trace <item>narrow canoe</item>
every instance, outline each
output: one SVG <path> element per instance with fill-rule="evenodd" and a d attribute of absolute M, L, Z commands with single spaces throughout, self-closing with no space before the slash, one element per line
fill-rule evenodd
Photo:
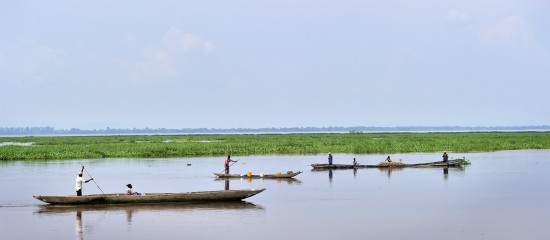
<path fill-rule="evenodd" d="M 227 174 L 213 173 L 219 178 L 267 178 L 271 179 L 276 178 L 292 178 L 296 176 L 301 173 L 303 173 L 300 171 L 296 172 L 292 172 L 290 171 L 286 173 L 274 174 L 252 175 L 248 176 L 247 174 Z"/>
<path fill-rule="evenodd" d="M 55 205 L 71 205 L 94 204 L 151 204 L 168 203 L 191 202 L 211 202 L 238 201 L 253 196 L 265 190 L 265 188 L 261 189 L 231 190 L 193 192 L 171 193 L 147 193 L 140 195 L 108 194 L 103 194 L 76 196 L 44 196 L 38 195 L 32 197 L 44 202 Z"/>
<path fill-rule="evenodd" d="M 333 165 L 325 164 L 312 164 L 313 169 L 346 169 L 369 168 L 386 168 L 391 167 L 395 168 L 414 167 L 418 168 L 429 167 L 458 167 L 466 164 L 465 158 L 460 159 L 449 160 L 446 162 L 441 161 L 435 162 L 419 163 L 413 164 L 399 163 L 395 162 L 395 165 L 364 165 L 342 164 L 331 164 Z"/>

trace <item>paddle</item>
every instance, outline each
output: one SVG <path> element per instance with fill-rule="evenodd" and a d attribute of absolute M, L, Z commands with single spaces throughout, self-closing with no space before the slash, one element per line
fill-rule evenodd
<path fill-rule="evenodd" d="M 241 161 L 239 160 L 241 159 L 237 160 L 232 163 L 228 166 L 228 168 L 231 167 L 231 166 L 239 161 Z M 223 170 L 218 174 L 221 174 L 225 172 L 225 167 L 224 170 Z"/>
<path fill-rule="evenodd" d="M 94 183 L 102 193 L 103 195 L 104 193 L 97 183 L 96 182 L 95 180 L 87 170 L 87 169 L 84 168 L 84 165 L 82 165 L 82 167 L 86 172 L 92 180 Z"/>

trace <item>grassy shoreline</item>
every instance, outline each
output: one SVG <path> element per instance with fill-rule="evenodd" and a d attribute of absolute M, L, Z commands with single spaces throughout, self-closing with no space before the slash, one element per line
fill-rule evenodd
<path fill-rule="evenodd" d="M 526 149 L 550 149 L 550 132 L 477 132 L 455 133 L 362 133 L 331 134 L 292 134 L 196 135 L 145 135 L 93 136 L 5 137 L 0 137 L 0 143 L 34 143 L 30 146 L 6 145 L 0 147 L 0 160 L 94 159 L 101 158 L 156 158 L 197 156 L 250 155 L 293 154 L 346 153 L 358 154 L 379 153 L 440 152 L 444 151 L 453 152 L 471 152 Z"/>

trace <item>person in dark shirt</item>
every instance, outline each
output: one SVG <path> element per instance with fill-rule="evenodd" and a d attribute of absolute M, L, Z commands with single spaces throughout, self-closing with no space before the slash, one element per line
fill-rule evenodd
<path fill-rule="evenodd" d="M 447 162 L 448 160 L 448 154 L 445 152 L 447 151 L 445 151 L 442 157 L 443 157 L 443 162 Z"/>
<path fill-rule="evenodd" d="M 233 160 L 232 160 L 229 154 L 228 156 L 224 163 L 225 173 L 225 174 L 229 174 L 229 169 L 231 161 L 232 162 L 238 162 Z"/>

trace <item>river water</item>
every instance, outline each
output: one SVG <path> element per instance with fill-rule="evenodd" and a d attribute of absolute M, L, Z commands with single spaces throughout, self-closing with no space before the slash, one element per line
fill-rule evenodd
<path fill-rule="evenodd" d="M 253 189 L 266 188 L 267 190 L 242 202 L 232 203 L 117 206 L 53 207 L 34 199 L 32 195 L 73 195 L 75 177 L 82 164 L 86 166 L 85 179 L 92 175 L 95 180 L 84 185 L 83 194 L 91 194 L 124 192 L 126 183 L 132 183 L 135 191 L 147 193 L 223 190 L 227 182 L 215 179 L 213 174 L 223 170 L 223 157 L 152 159 L 100 159 L 49 161 L 13 161 L 0 163 L 0 239 L 241 239 L 245 238 L 266 239 L 539 239 L 550 239 L 550 176 L 550 150 L 523 150 L 480 153 L 450 153 L 450 158 L 466 157 L 472 164 L 463 168 L 395 169 L 391 171 L 375 169 L 311 171 L 310 163 L 326 163 L 326 155 L 255 156 L 233 157 L 241 160 L 231 167 L 231 172 L 245 174 L 250 171 L 254 174 L 293 171 L 303 171 L 295 180 L 237 179 L 228 182 L 231 189 Z M 360 164 L 375 164 L 385 159 L 385 155 L 372 154 L 366 155 L 334 154 L 334 163 L 351 163 L 354 156 Z M 441 153 L 415 153 L 411 154 L 393 154 L 392 159 L 409 163 L 439 161 Z"/>

